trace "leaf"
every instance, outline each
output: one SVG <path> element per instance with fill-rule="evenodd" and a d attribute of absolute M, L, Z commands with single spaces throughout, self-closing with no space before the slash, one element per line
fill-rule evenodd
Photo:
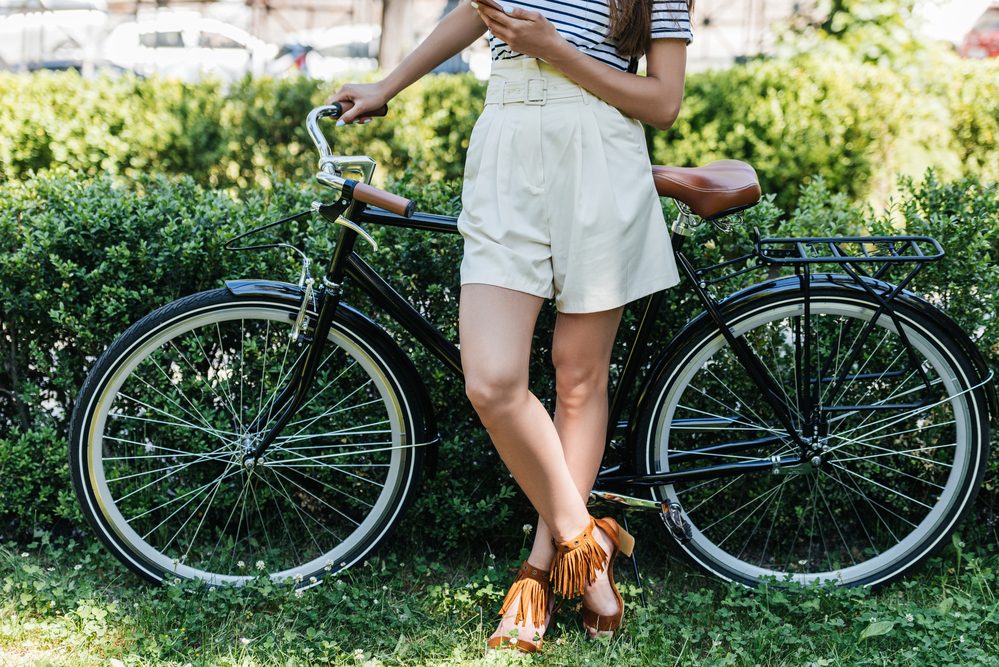
<path fill-rule="evenodd" d="M 942 615 L 947 613 L 952 607 L 954 603 L 954 598 L 948 597 L 941 601 L 937 607 L 937 611 Z"/>
<path fill-rule="evenodd" d="M 863 640 L 872 637 L 889 634 L 895 625 L 894 621 L 878 621 L 870 624 L 864 629 L 860 636 L 860 640 Z"/>

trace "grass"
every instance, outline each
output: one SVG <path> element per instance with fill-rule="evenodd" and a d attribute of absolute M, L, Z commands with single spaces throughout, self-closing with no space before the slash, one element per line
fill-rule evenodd
<path fill-rule="evenodd" d="M 352 665 L 640 665 L 999 665 L 998 549 L 989 543 L 971 554 L 958 539 L 912 577 L 881 590 L 820 588 L 794 589 L 771 587 L 753 591 L 708 578 L 667 554 L 649 539 L 642 564 L 648 607 L 642 608 L 634 581 L 620 586 L 628 603 L 626 632 L 613 640 L 586 641 L 576 611 L 563 609 L 547 636 L 543 653 L 535 656 L 483 651 L 484 639 L 493 631 L 496 611 L 519 560 L 502 561 L 485 554 L 439 556 L 434 562 L 397 543 L 362 565 L 298 593 L 290 586 L 272 584 L 262 573 L 249 587 L 207 590 L 184 582 L 155 587 L 143 584 L 88 537 L 85 543 L 38 532 L 32 542 L 0 546 L 0 665 Z M 629 581 L 625 561 L 619 561 L 619 583 Z"/>

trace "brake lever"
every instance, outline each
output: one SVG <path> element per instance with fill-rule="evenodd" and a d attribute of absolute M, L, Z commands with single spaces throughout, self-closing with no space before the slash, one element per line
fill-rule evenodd
<path fill-rule="evenodd" d="M 337 224 L 347 227 L 355 232 L 369 243 L 376 252 L 379 246 L 372 236 L 357 224 L 341 215 L 334 219 L 331 219 L 324 215 L 323 217 Z M 318 213 L 322 214 L 322 210 L 326 205 L 319 201 L 312 201 L 312 210 Z"/>

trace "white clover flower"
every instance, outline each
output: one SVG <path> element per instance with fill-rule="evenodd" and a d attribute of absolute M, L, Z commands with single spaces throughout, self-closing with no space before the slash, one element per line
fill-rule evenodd
<path fill-rule="evenodd" d="M 310 576 L 309 581 L 311 584 L 315 584 L 319 582 L 315 576 Z"/>
<path fill-rule="evenodd" d="M 239 641 L 244 645 L 247 645 L 251 643 L 251 639 L 244 637 L 240 637 Z"/>
<path fill-rule="evenodd" d="M 74 570 L 78 571 L 82 569 L 83 565 L 81 564 L 77 564 L 74 566 Z"/>
<path fill-rule="evenodd" d="M 255 566 L 257 570 L 263 570 L 265 569 L 265 565 L 264 561 L 260 560 L 256 561 Z"/>
<path fill-rule="evenodd" d="M 296 573 L 293 578 L 295 582 L 296 583 L 300 583 L 302 582 L 304 578 L 302 574 L 300 573 Z"/>
<path fill-rule="evenodd" d="M 246 563 L 242 560 L 241 560 L 237 562 L 237 567 L 241 569 L 244 568 L 245 568 Z"/>
<path fill-rule="evenodd" d="M 495 560 L 496 557 L 494 553 L 490 553 L 489 556 L 489 557 L 491 560 Z"/>
<path fill-rule="evenodd" d="M 217 590 L 215 586 L 211 586 L 209 589 L 209 592 L 216 592 L 216 590 Z"/>
<path fill-rule="evenodd" d="M 523 531 L 525 535 L 530 535 L 533 530 L 533 526 L 530 524 L 524 524 L 522 527 L 522 531 Z"/>
<path fill-rule="evenodd" d="M 20 554 L 22 558 L 26 558 L 29 557 L 29 553 L 27 552 L 23 552 Z"/>
<path fill-rule="evenodd" d="M 304 590 L 302 589 L 296 589 L 295 592 L 295 596 L 299 598 L 301 598 L 304 594 Z"/>
<path fill-rule="evenodd" d="M 382 588 L 382 590 L 387 591 L 388 589 L 387 585 L 383 585 Z"/>
<path fill-rule="evenodd" d="M 353 653 L 353 657 L 358 660 L 363 660 L 364 658 L 364 653 L 363 649 L 355 649 Z"/>
<path fill-rule="evenodd" d="M 911 613 L 907 613 L 905 616 L 905 620 L 909 622 L 913 622 L 914 621 L 914 617 Z"/>

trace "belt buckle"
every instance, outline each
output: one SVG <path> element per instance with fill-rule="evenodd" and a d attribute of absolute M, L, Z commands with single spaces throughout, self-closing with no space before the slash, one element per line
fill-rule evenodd
<path fill-rule="evenodd" d="M 524 98 L 524 105 L 544 105 L 547 100 L 547 80 L 542 78 L 528 78 Z M 540 95 L 532 95 L 532 83 L 539 83 L 541 87 L 540 91 Z"/>

